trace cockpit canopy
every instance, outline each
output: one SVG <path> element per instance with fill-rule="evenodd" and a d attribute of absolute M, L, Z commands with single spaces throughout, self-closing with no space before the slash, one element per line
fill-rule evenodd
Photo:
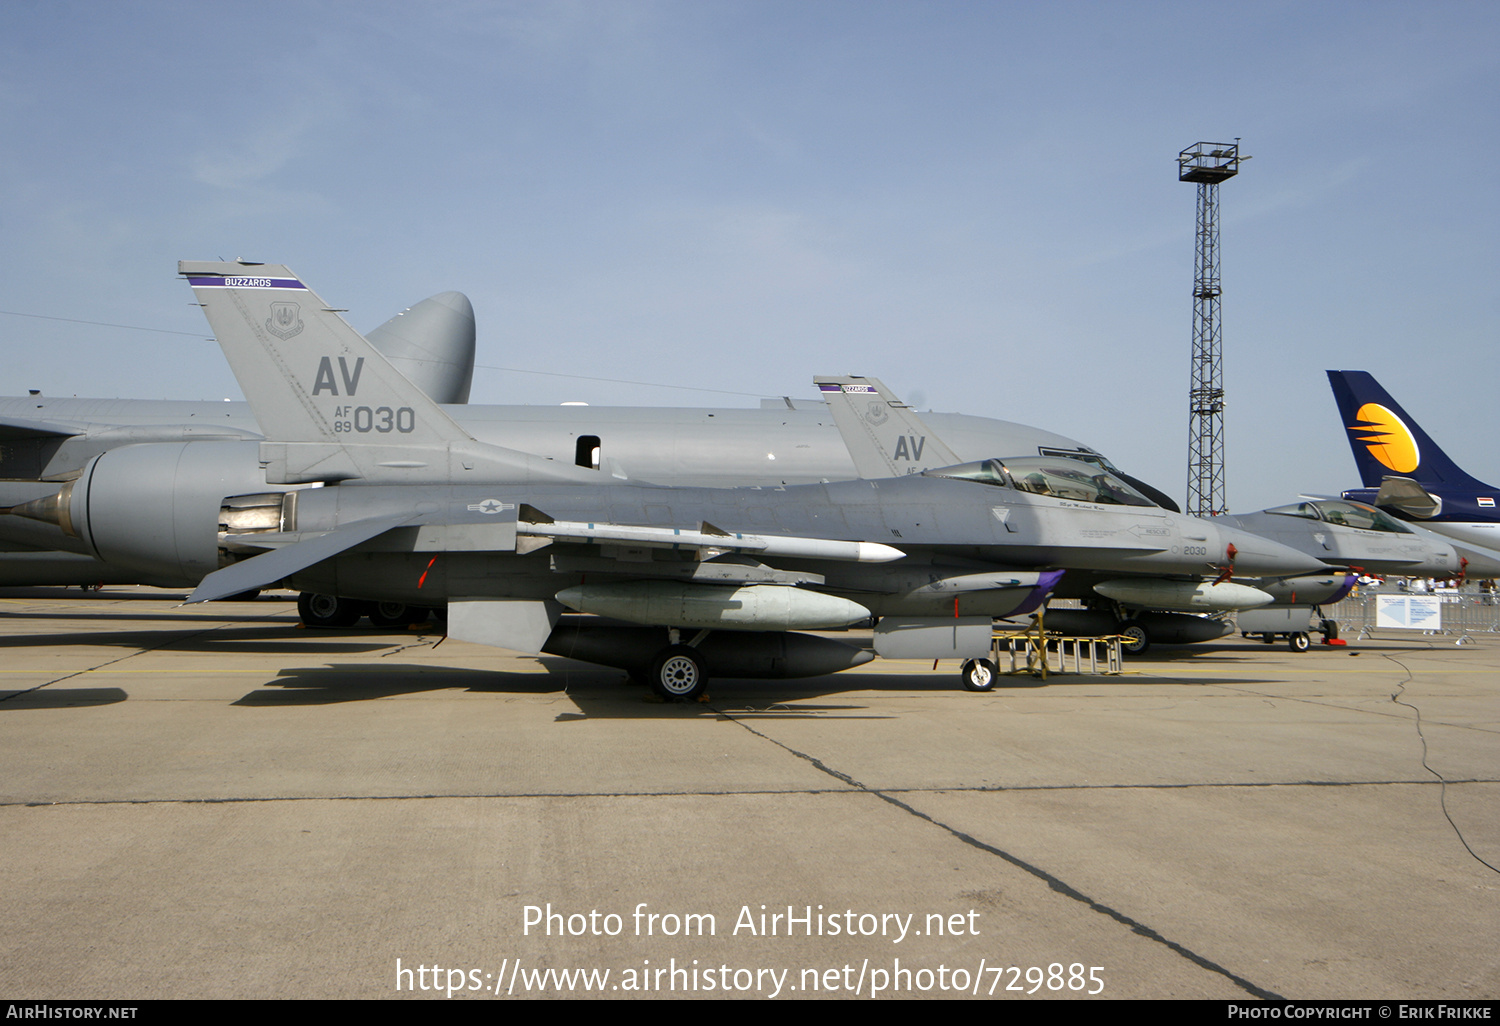
<path fill-rule="evenodd" d="M 1155 507 L 1154 503 L 1114 474 L 1093 463 L 1058 457 L 1019 457 L 1002 459 L 991 459 L 923 471 L 926 475 L 964 480 L 1064 499 L 1101 504 Z"/>
<path fill-rule="evenodd" d="M 1322 521 L 1330 524 L 1367 530 L 1401 534 L 1412 534 L 1411 529 L 1375 507 L 1360 503 L 1344 500 L 1325 499 L 1305 501 L 1266 510 L 1270 514 L 1293 516 Z"/>

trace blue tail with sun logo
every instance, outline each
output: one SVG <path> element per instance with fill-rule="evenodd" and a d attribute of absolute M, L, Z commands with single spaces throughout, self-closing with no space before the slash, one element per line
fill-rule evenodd
<path fill-rule="evenodd" d="M 1368 372 L 1328 370 L 1328 376 L 1363 484 L 1367 488 L 1379 488 L 1386 478 L 1394 476 L 1411 479 L 1426 487 L 1460 488 L 1490 490 L 1489 486 L 1472 477 L 1457 466 Z"/>

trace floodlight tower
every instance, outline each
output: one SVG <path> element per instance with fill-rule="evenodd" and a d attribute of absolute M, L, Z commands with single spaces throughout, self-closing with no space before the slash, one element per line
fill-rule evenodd
<path fill-rule="evenodd" d="M 1220 319 L 1219 216 L 1218 185 L 1238 173 L 1241 158 L 1238 139 L 1232 144 L 1199 142 L 1179 153 L 1179 180 L 1198 183 L 1192 367 L 1190 389 L 1190 424 L 1187 514 L 1198 516 L 1213 516 L 1226 512 L 1224 473 L 1222 336 Z"/>

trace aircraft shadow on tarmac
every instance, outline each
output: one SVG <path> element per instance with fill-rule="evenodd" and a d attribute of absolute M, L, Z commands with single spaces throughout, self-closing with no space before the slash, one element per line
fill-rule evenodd
<path fill-rule="evenodd" d="M 1004 674 L 991 694 L 966 694 L 959 689 L 955 664 L 946 663 L 936 672 L 903 673 L 850 671 L 821 677 L 785 680 L 711 679 L 706 702 L 670 703 L 659 701 L 649 689 L 629 682 L 623 671 L 551 656 L 536 661 L 543 672 L 510 673 L 459 666 L 360 660 L 341 664 L 288 668 L 232 704 L 253 707 L 321 705 L 370 700 L 458 688 L 478 693 L 533 695 L 564 692 L 579 710 L 559 714 L 557 721 L 673 715 L 884 718 L 850 693 L 890 692 L 947 694 L 958 700 L 980 702 L 1015 693 L 1112 683 L 1193 686 L 1225 683 L 1218 672 L 1228 664 L 1255 665 L 1244 657 L 1261 652 L 1283 658 L 1285 649 L 1239 640 L 1227 643 L 1156 647 L 1126 659 L 1124 677 L 1054 672 L 1046 681 L 1024 674 Z M 386 657 L 411 647 L 429 648 L 441 639 L 435 633 L 351 629 L 308 631 L 297 629 L 294 615 L 216 616 L 172 610 L 158 614 L 90 613 L 89 620 L 161 620 L 179 624 L 176 630 L 81 631 L 0 635 L 0 650 L 34 647 L 101 647 L 232 655 L 286 655 L 306 657 L 358 657 L 381 651 Z M 0 710 L 81 707 L 115 703 L 127 698 L 119 689 L 41 689 L 23 694 L 0 692 Z M 1301 666 L 1358 654 L 1357 650 L 1321 647 L 1297 657 Z M 4 613 L 9 620 L 76 621 L 77 617 L 48 612 Z M 1236 678 L 1235 683 L 1273 685 L 1284 682 L 1279 677 Z M 1383 651 L 1426 651 L 1431 645 L 1382 646 Z M 1215 669 L 1212 679 L 1192 673 L 1194 666 Z M 850 700 L 828 704 L 813 704 L 823 698 Z"/>
<path fill-rule="evenodd" d="M 854 673 L 790 680 L 719 679 L 710 683 L 708 702 L 663 702 L 644 686 L 631 683 L 622 671 L 549 656 L 537 660 L 546 673 L 516 673 L 427 664 L 371 663 L 283 668 L 276 677 L 232 704 L 255 707 L 338 704 L 453 689 L 479 693 L 528 695 L 563 694 L 583 711 L 559 714 L 558 722 L 602 717 L 623 718 L 677 714 L 722 715 L 717 707 L 727 700 L 734 704 L 734 714 L 752 714 L 884 717 L 858 702 L 809 705 L 806 700 L 869 691 L 954 692 L 956 674 L 911 675 Z M 957 696 L 980 701 L 985 696 Z"/>
<path fill-rule="evenodd" d="M 1152 667 L 1174 665 L 1221 665 L 1245 662 L 1245 656 L 1268 655 L 1314 661 L 1330 658 L 1343 658 L 1359 654 L 1360 650 L 1352 647 L 1315 644 L 1306 652 L 1293 655 L 1284 642 L 1268 646 L 1259 640 L 1245 639 L 1237 643 L 1200 643 L 1188 645 L 1154 646 L 1145 652 L 1126 656 L 1123 664 L 1126 671 L 1149 671 Z M 1399 645 L 1384 644 L 1379 651 L 1427 651 L 1432 644 L 1407 642 Z"/>
<path fill-rule="evenodd" d="M 207 624 L 176 630 L 99 631 L 0 635 L 0 649 L 79 647 L 137 648 L 141 650 L 233 654 L 339 654 L 352 655 L 390 648 L 389 640 L 322 632 L 310 636 L 299 632 L 293 637 L 290 623 L 267 625 L 262 621 L 254 621 L 259 626 L 220 630 Z M 209 620 L 210 624 L 222 624 L 221 620 Z"/>
<path fill-rule="evenodd" d="M 92 707 L 115 704 L 126 701 L 129 695 L 122 689 L 113 687 L 93 688 L 60 688 L 39 687 L 35 689 L 20 691 L 0 691 L 0 712 L 21 711 L 78 707 Z"/>
<path fill-rule="evenodd" d="M 954 672 L 902 674 L 849 671 L 835 675 L 785 680 L 718 678 L 711 681 L 704 702 L 664 702 L 643 685 L 632 683 L 622 671 L 550 656 L 536 660 L 545 673 L 521 672 L 390 662 L 290 667 L 232 704 L 244 707 L 313 706 L 365 701 L 454 689 L 497 695 L 565 695 L 579 709 L 558 714 L 557 723 L 597 718 L 635 718 L 674 715 L 798 718 L 887 718 L 891 715 L 852 696 L 874 692 L 928 693 L 949 696 L 958 701 L 984 702 L 1004 694 L 1069 684 L 1098 683 L 1099 677 L 1054 674 L 1047 682 L 1028 675 L 1005 676 L 993 694 L 967 694 L 960 690 Z"/>
<path fill-rule="evenodd" d="M 398 663 L 350 664 L 283 668 L 260 688 L 233 702 L 237 706 L 259 707 L 339 704 L 456 689 L 477 693 L 516 694 L 548 694 L 563 690 L 555 679 L 534 674 L 516 674 L 469 668 Z"/>
<path fill-rule="evenodd" d="M 192 607 L 187 606 L 188 593 L 146 590 L 95 590 L 57 587 L 19 588 L 0 588 L 0 602 L 19 604 L 34 602 L 46 604 L 43 609 L 3 612 L 6 617 L 32 617 L 62 619 L 94 618 L 244 620 L 297 622 L 299 618 L 295 608 L 295 597 L 266 596 L 250 600 L 234 598 Z M 146 602 L 160 608 L 157 613 L 142 612 L 139 607 Z M 110 607 L 120 607 L 117 615 L 106 612 Z"/>
<path fill-rule="evenodd" d="M 24 600 L 61 601 L 91 600 L 97 602 L 119 603 L 124 602 L 158 602 L 169 601 L 180 604 L 186 601 L 187 593 L 140 589 L 112 590 L 107 591 L 69 586 L 37 586 L 33 587 L 10 587 L 0 588 L 0 600 Z"/>
<path fill-rule="evenodd" d="M 112 612 L 92 610 L 86 612 L 20 611 L 5 610 L 0 614 L 6 621 L 61 621 L 66 622 L 83 620 L 107 622 L 114 621 L 138 622 L 142 621 L 175 622 L 190 624 L 279 624 L 284 628 L 299 623 L 296 614 L 253 616 L 219 616 L 174 608 L 157 613 L 133 611 Z"/>

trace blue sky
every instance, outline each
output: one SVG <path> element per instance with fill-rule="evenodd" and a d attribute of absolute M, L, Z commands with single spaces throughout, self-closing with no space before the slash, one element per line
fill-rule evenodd
<path fill-rule="evenodd" d="M 0 2 L 0 175 L 4 393 L 219 399 L 239 392 L 175 268 L 177 259 L 251 258 L 288 264 L 363 331 L 435 291 L 461 289 L 475 302 L 481 364 L 680 387 L 656 388 L 481 368 L 474 402 L 754 406 L 757 395 L 811 396 L 814 373 L 874 374 L 920 406 L 1014 419 L 1076 436 L 1180 499 L 1185 489 L 1195 187 L 1176 181 L 1175 154 L 1196 141 L 1240 138 L 1252 160 L 1221 190 L 1229 505 L 1243 511 L 1358 484 L 1323 372 L 1332 366 L 1373 371 L 1463 466 L 1498 481 L 1497 182 L 1500 155 L 1500 6 L 1493 3 L 1143 3 L 795 2 L 141 3 Z M 146 332 L 17 316 L 18 312 L 154 328 Z"/>

